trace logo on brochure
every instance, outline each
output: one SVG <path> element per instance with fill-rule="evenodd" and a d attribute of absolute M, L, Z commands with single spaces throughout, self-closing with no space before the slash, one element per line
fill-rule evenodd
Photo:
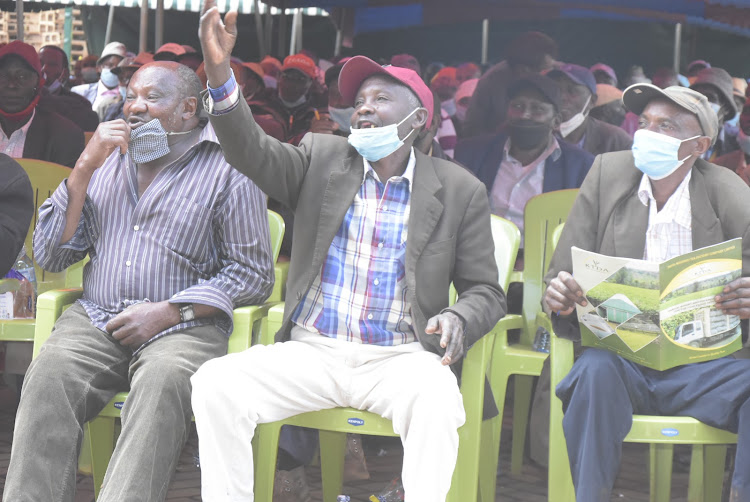
<path fill-rule="evenodd" d="M 351 425 L 356 426 L 360 426 L 364 425 L 365 421 L 363 419 L 355 418 L 350 418 L 346 421 Z"/>
<path fill-rule="evenodd" d="M 678 436 L 680 432 L 677 429 L 673 428 L 665 428 L 661 430 L 662 435 L 669 437 L 673 437 Z"/>
<path fill-rule="evenodd" d="M 598 273 L 604 273 L 608 274 L 609 270 L 600 264 L 599 260 L 593 258 L 585 263 L 585 267 L 588 269 Z"/>

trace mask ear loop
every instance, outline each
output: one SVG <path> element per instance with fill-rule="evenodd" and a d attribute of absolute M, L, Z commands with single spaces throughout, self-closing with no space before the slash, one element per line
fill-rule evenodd
<path fill-rule="evenodd" d="M 694 139 L 702 137 L 702 135 L 698 135 L 682 140 L 681 139 L 680 145 L 686 141 L 690 141 Z M 680 166 L 688 159 L 693 155 L 691 154 L 689 155 L 683 159 L 678 159 L 679 163 L 680 161 Z"/>

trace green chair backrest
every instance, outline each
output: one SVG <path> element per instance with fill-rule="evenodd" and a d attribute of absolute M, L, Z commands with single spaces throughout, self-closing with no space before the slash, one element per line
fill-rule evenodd
<path fill-rule="evenodd" d="M 504 291 L 507 291 L 510 281 L 515 261 L 520 244 L 520 232 L 518 228 L 515 224 L 508 220 L 492 214 L 491 219 L 491 227 L 495 249 L 495 257 L 498 268 L 498 281 Z"/>
<path fill-rule="evenodd" d="M 562 233 L 565 224 L 561 222 L 561 224 L 557 226 L 553 232 L 552 237 L 552 251 L 556 248 Z"/>
<path fill-rule="evenodd" d="M 35 263 L 38 291 L 40 293 L 48 290 L 61 288 L 66 286 L 66 272 L 56 273 L 46 272 L 39 267 L 34 259 L 32 241 L 38 217 L 38 209 L 52 194 L 57 188 L 71 173 L 71 169 L 62 165 L 35 159 L 15 159 L 23 168 L 29 177 L 33 191 L 34 211 L 29 231 L 26 237 L 25 244 L 27 252 Z"/>
<path fill-rule="evenodd" d="M 285 224 L 283 218 L 277 213 L 269 209 L 267 212 L 268 216 L 273 263 L 275 263 L 279 255 L 285 230 Z"/>
<path fill-rule="evenodd" d="M 530 328 L 534 323 L 537 315 L 541 309 L 541 302 L 544 289 L 543 277 L 547 270 L 554 250 L 552 239 L 552 234 L 560 224 L 565 222 L 578 192 L 578 188 L 544 193 L 529 200 L 525 207 L 524 214 L 524 268 L 521 275 L 523 284 L 523 308 L 524 328 L 521 341 L 525 344 L 532 344 L 534 334 Z"/>

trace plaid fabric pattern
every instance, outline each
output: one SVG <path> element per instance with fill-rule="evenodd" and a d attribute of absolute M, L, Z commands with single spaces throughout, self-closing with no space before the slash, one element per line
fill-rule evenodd
<path fill-rule="evenodd" d="M 405 256 L 410 208 L 410 199 L 415 159 L 412 151 L 407 169 L 403 177 L 392 177 L 384 185 L 366 160 L 364 179 L 333 240 L 320 272 L 292 316 L 294 322 L 305 329 L 330 337 L 357 343 L 391 346 L 417 341 L 413 330 L 409 303 L 406 298 L 405 269 Z"/>
<path fill-rule="evenodd" d="M 692 219 L 690 195 L 688 186 L 691 176 L 690 170 L 686 177 L 666 202 L 661 211 L 657 211 L 657 205 L 654 198 L 649 178 L 644 173 L 638 191 L 638 197 L 643 204 L 649 207 L 649 216 L 643 260 L 660 262 L 688 252 L 692 251 Z"/>
<path fill-rule="evenodd" d="M 217 115 L 230 112 L 235 107 L 239 99 L 239 88 L 232 70 L 229 80 L 219 87 L 215 89 L 208 86 L 209 95 L 211 99 L 208 112 Z"/>

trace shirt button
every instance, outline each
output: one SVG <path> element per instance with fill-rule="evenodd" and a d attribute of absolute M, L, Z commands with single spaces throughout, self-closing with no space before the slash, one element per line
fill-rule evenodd
<path fill-rule="evenodd" d="M 374 279 L 373 283 L 375 284 L 373 285 L 377 285 L 375 286 L 379 285 L 379 279 Z"/>
<path fill-rule="evenodd" d="M 141 228 L 137 225 L 136 224 L 133 228 L 134 231 L 137 231 Z"/>
<path fill-rule="evenodd" d="M 131 265 L 131 261 L 129 260 L 127 260 L 125 264 L 126 264 L 127 267 L 130 267 Z"/>
<path fill-rule="evenodd" d="M 383 206 L 382 209 L 383 211 L 387 211 L 388 210 L 388 206 Z"/>
<path fill-rule="evenodd" d="M 370 314 L 367 316 L 368 320 L 372 320 L 373 318 L 373 314 Z"/>
<path fill-rule="evenodd" d="M 383 246 L 383 242 L 379 242 L 377 246 L 378 248 L 382 248 Z"/>

